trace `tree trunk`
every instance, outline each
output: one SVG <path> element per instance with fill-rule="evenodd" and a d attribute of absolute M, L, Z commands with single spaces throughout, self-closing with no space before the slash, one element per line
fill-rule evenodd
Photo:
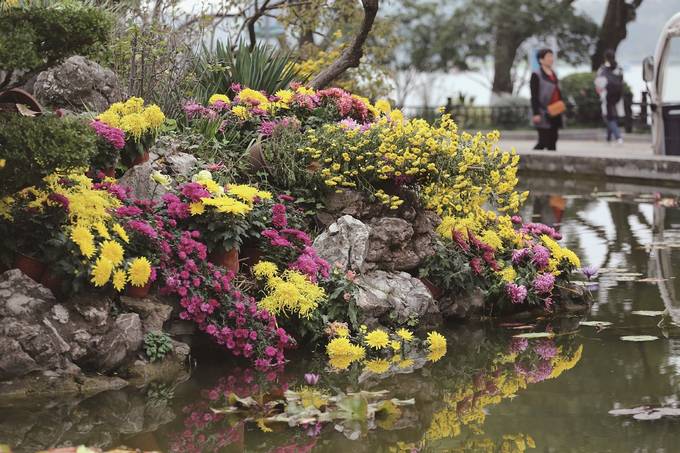
<path fill-rule="evenodd" d="M 524 40 L 522 36 L 518 36 L 516 30 L 507 29 L 503 29 L 498 31 L 496 38 L 496 44 L 494 50 L 494 76 L 492 86 L 492 92 L 495 94 L 513 94 L 513 89 L 512 70 L 519 47 Z"/>
<path fill-rule="evenodd" d="M 619 44 L 627 37 L 627 24 L 635 19 L 636 15 L 636 11 L 642 2 L 642 0 L 634 0 L 630 3 L 625 0 L 609 0 L 594 52 L 591 58 L 591 67 L 594 72 L 604 63 L 604 52 L 609 49 L 616 51 Z"/>
<path fill-rule="evenodd" d="M 350 44 L 333 63 L 314 77 L 310 84 L 315 89 L 322 89 L 345 72 L 348 68 L 358 67 L 363 54 L 363 47 L 373 26 L 379 7 L 379 0 L 362 0 L 362 4 L 364 9 L 364 17 L 358 32 Z"/>

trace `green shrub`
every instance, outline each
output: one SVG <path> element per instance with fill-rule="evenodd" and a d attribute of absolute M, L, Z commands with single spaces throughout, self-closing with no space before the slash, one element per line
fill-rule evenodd
<path fill-rule="evenodd" d="M 579 125 L 594 125 L 599 126 L 602 122 L 602 115 L 600 98 L 595 90 L 594 81 L 596 73 L 590 72 L 582 72 L 568 75 L 560 81 L 560 86 L 563 98 L 574 105 L 574 114 L 572 119 Z M 624 94 L 630 94 L 631 90 L 629 86 L 624 83 Z"/>
<path fill-rule="evenodd" d="M 8 72 L 10 76 L 14 70 L 25 71 L 22 80 L 33 74 L 56 64 L 61 60 L 75 54 L 91 56 L 103 50 L 108 40 L 113 24 L 112 17 L 103 9 L 79 4 L 75 2 L 61 2 L 52 6 L 34 5 L 0 9 L 0 69 Z M 8 76 L 4 84 L 10 82 Z M 0 79 L 0 86 L 4 85 Z"/>
<path fill-rule="evenodd" d="M 22 188 L 39 183 L 41 179 L 57 170 L 68 170 L 88 166 L 90 158 L 96 151 L 96 135 L 84 121 L 70 118 L 60 118 L 50 115 L 43 115 L 34 118 L 5 113 L 0 115 L 0 159 L 6 159 L 6 166 L 0 172 L 0 196 L 10 194 Z"/>
<path fill-rule="evenodd" d="M 294 67 L 291 55 L 261 43 L 251 50 L 242 41 L 234 50 L 231 43 L 217 42 L 214 51 L 204 47 L 197 61 L 195 72 L 199 78 L 197 91 L 194 96 L 201 102 L 206 102 L 212 94 L 218 93 L 225 94 L 229 93 L 231 84 L 238 83 L 245 87 L 273 94 L 278 90 L 287 88 L 293 80 L 303 82 L 299 73 Z"/>
<path fill-rule="evenodd" d="M 165 332 L 148 332 L 144 338 L 144 348 L 146 354 L 152 362 L 162 360 L 167 354 L 173 350 L 171 339 Z"/>

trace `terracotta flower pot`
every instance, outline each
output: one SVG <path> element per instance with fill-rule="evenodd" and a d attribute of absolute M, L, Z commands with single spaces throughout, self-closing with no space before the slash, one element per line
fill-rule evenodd
<path fill-rule="evenodd" d="M 208 257 L 209 261 L 216 265 L 224 267 L 225 269 L 233 271 L 234 273 L 238 273 L 240 267 L 239 264 L 239 254 L 238 249 L 233 248 L 226 251 L 224 248 L 220 248 L 213 251 Z"/>
<path fill-rule="evenodd" d="M 429 279 L 425 278 L 420 278 L 421 282 L 424 284 L 431 294 L 434 299 L 437 300 L 443 295 L 443 290 L 432 283 Z"/>
<path fill-rule="evenodd" d="M 148 151 L 144 151 L 144 153 L 140 155 L 141 154 L 137 154 L 135 158 L 134 158 L 132 162 L 131 167 L 142 164 L 148 161 L 149 161 L 150 156 Z"/>
<path fill-rule="evenodd" d="M 33 279 L 35 281 L 40 283 L 42 275 L 44 273 L 46 268 L 46 264 L 36 259 L 22 254 L 18 254 L 15 259 L 14 263 L 14 267 L 19 269 L 26 275 Z"/>
<path fill-rule="evenodd" d="M 248 161 L 252 171 L 255 172 L 267 168 L 267 162 L 265 157 L 263 153 L 261 142 L 259 140 L 254 143 L 248 148 Z"/>
<path fill-rule="evenodd" d="M 55 274 L 55 273 L 48 268 L 43 272 L 40 282 L 43 286 L 49 289 L 55 296 L 61 294 L 62 290 L 63 279 Z"/>
<path fill-rule="evenodd" d="M 126 285 L 125 295 L 130 297 L 139 299 L 147 297 L 149 294 L 151 286 L 151 282 L 150 281 L 143 286 L 134 286 L 130 284 Z"/>

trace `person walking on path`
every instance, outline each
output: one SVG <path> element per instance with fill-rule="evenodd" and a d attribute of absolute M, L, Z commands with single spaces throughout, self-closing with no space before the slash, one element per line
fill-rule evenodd
<path fill-rule="evenodd" d="M 596 91 L 600 97 L 601 103 L 602 115 L 607 127 L 607 141 L 610 142 L 613 138 L 619 143 L 623 143 L 622 135 L 618 123 L 619 118 L 624 115 L 623 94 L 624 81 L 622 68 L 617 64 L 614 51 L 608 50 L 604 54 L 605 62 L 598 70 L 595 80 L 595 87 Z"/>
<path fill-rule="evenodd" d="M 563 126 L 562 113 L 567 109 L 562 99 L 557 76 L 553 70 L 554 56 L 552 50 L 545 48 L 536 52 L 540 67 L 532 73 L 530 81 L 532 115 L 532 122 L 538 132 L 538 142 L 533 149 L 540 150 L 545 149 L 555 151 L 558 138 L 558 129 Z"/>
<path fill-rule="evenodd" d="M 531 121 L 538 132 L 538 142 L 533 149 L 546 149 L 554 152 L 557 148 L 558 129 L 562 127 L 562 114 L 566 109 L 560 90 L 559 82 L 555 73 L 552 68 L 555 61 L 555 57 L 551 49 L 541 49 L 536 54 L 539 64 L 539 68 L 531 74 L 531 80 L 529 84 L 531 88 L 531 109 L 533 114 Z"/>

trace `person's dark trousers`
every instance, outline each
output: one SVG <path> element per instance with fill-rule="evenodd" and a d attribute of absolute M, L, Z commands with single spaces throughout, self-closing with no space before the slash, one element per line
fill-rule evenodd
<path fill-rule="evenodd" d="M 552 127 L 550 128 L 537 128 L 538 134 L 538 142 L 534 148 L 534 150 L 542 150 L 544 149 L 554 151 L 556 150 L 556 143 L 558 139 L 558 127 Z"/>

